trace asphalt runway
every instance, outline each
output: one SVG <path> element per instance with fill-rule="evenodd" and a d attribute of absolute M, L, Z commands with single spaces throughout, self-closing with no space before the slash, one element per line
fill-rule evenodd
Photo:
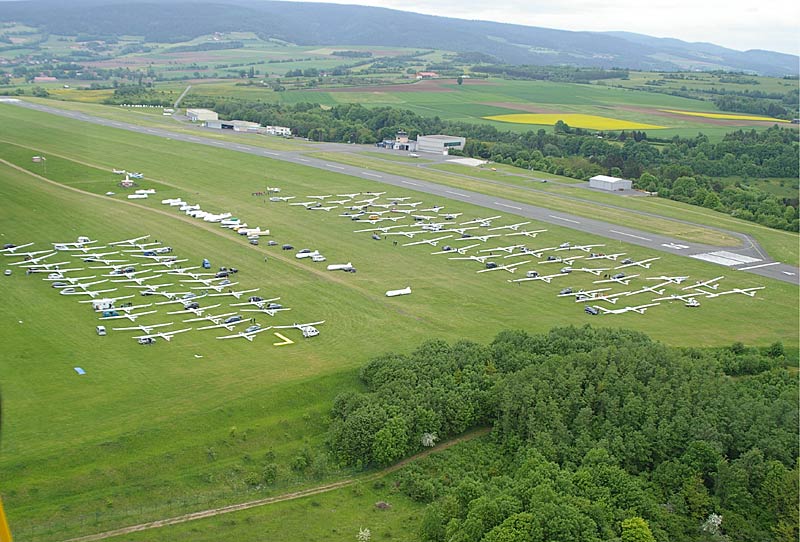
<path fill-rule="evenodd" d="M 725 252 L 756 260 L 736 265 L 719 265 L 732 272 L 750 273 L 794 284 L 800 284 L 800 270 L 794 266 L 774 261 L 750 236 L 727 230 L 721 230 L 741 240 L 741 247 L 722 247 L 690 242 L 571 214 L 555 211 L 489 195 L 449 187 L 426 181 L 381 172 L 369 171 L 364 168 L 331 162 L 304 155 L 302 151 L 278 151 L 248 145 L 243 142 L 224 141 L 203 137 L 204 129 L 198 128 L 198 134 L 186 134 L 158 128 L 151 128 L 97 117 L 78 112 L 17 100 L 9 97 L 0 102 L 91 123 L 169 139 L 216 147 L 236 152 L 242 152 L 352 176 L 405 189 L 427 193 L 431 195 L 481 206 L 487 209 L 487 216 L 494 216 L 498 213 L 544 222 L 663 252 L 687 257 L 715 252 Z M 353 145 L 326 143 L 321 148 L 315 145 L 309 152 L 325 151 L 330 152 L 353 151 Z M 242 134 L 242 139 L 259 136 Z M 613 252 L 613 246 L 605 251 Z"/>

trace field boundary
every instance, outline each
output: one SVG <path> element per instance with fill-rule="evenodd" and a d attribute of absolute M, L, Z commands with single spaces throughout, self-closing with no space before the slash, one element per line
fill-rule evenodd
<path fill-rule="evenodd" d="M 205 510 L 139 524 L 103 532 L 69 539 L 63 542 L 90 542 L 157 528 L 179 524 L 220 515 L 311 496 L 340 489 L 361 481 L 369 481 L 381 478 L 398 470 L 410 463 L 439 452 L 446 450 L 455 445 L 486 435 L 491 431 L 491 427 L 484 427 L 469 432 L 443 443 L 436 447 L 415 454 L 391 466 L 361 478 L 347 478 L 343 480 L 298 491 L 251 501 Z"/>

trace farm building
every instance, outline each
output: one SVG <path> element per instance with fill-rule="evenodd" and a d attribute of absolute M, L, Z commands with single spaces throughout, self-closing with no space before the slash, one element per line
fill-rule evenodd
<path fill-rule="evenodd" d="M 424 79 L 434 79 L 439 78 L 439 74 L 437 72 L 431 71 L 422 71 L 417 73 L 415 78 L 419 80 Z"/>
<path fill-rule="evenodd" d="M 426 136 L 420 135 L 417 139 L 417 151 L 442 154 L 447 154 L 450 149 L 462 150 L 466 141 L 463 137 L 444 135 L 430 135 Z"/>
<path fill-rule="evenodd" d="M 594 188 L 609 191 L 617 191 L 632 190 L 632 181 L 604 175 L 597 175 L 589 179 L 590 188 Z"/>
<path fill-rule="evenodd" d="M 287 127 L 266 125 L 264 128 L 264 133 L 271 135 L 275 135 L 287 137 L 292 135 L 291 129 Z"/>
<path fill-rule="evenodd" d="M 186 115 L 192 122 L 201 121 L 213 121 L 218 120 L 218 114 L 212 110 L 204 109 L 186 109 Z"/>
<path fill-rule="evenodd" d="M 202 124 L 207 128 L 228 130 L 232 130 L 238 132 L 258 132 L 261 127 L 262 126 L 258 123 L 240 120 L 232 120 L 228 121 L 224 120 L 208 120 Z"/>

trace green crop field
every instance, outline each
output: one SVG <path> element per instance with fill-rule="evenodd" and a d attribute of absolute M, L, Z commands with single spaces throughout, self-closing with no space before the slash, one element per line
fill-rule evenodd
<path fill-rule="evenodd" d="M 475 262 L 450 262 L 427 246 L 402 247 L 351 232 L 359 225 L 334 213 L 312 212 L 250 195 L 269 186 L 280 186 L 286 196 L 383 190 L 378 183 L 245 154 L 128 132 L 3 105 L 0 109 L 0 190 L 3 195 L 0 234 L 4 242 L 36 241 L 38 247 L 87 235 L 105 242 L 148 234 L 170 245 L 193 265 L 208 256 L 214 265 L 238 266 L 241 288 L 261 288 L 259 295 L 280 297 L 291 312 L 257 318 L 264 325 L 325 319 L 320 336 L 304 341 L 294 329 L 283 332 L 297 343 L 277 348 L 269 331 L 251 342 L 214 340 L 214 332 L 193 331 L 145 348 L 121 332 L 98 338 L 93 330 L 97 322 L 88 308 L 19 271 L 0 279 L 4 416 L 2 497 L 11 523 L 25 540 L 58 540 L 201 509 L 255 499 L 350 476 L 320 455 L 332 399 L 343 390 L 357 389 L 356 369 L 370 357 L 387 351 L 408 351 L 427 338 L 487 340 L 506 327 L 540 332 L 557 325 L 588 323 L 641 330 L 668 344 L 701 346 L 724 345 L 737 341 L 764 346 L 778 340 L 795 347 L 798 327 L 797 287 L 747 274 L 726 277 L 726 287 L 766 286 L 755 298 L 733 295 L 705 301 L 699 310 L 686 309 L 679 302 L 661 304 L 642 315 L 588 317 L 581 305 L 555 295 L 562 286 L 590 289 L 594 275 L 575 273 L 555 283 L 508 284 L 508 273 L 478 274 Z M 268 535 L 285 512 L 294 530 L 280 533 L 283 540 L 352 539 L 362 522 L 375 516 L 370 504 L 387 494 L 370 486 L 357 496 L 348 489 L 326 496 L 266 508 L 238 518 L 208 520 L 229 526 L 232 539 Z M 256 247 L 217 225 L 191 219 L 157 201 L 178 196 L 216 212 L 227 210 L 255 225 L 271 228 L 275 241 L 321 250 L 331 263 L 354 262 L 358 274 L 330 273 L 316 264 L 264 244 Z M 528 244 L 534 247 L 563 243 L 605 243 L 607 252 L 626 252 L 635 258 L 662 257 L 646 275 L 690 275 L 693 281 L 725 274 L 719 267 L 549 225 L 530 224 L 548 231 Z M 133 202 L 105 191 L 121 192 L 111 167 L 145 172 L 141 186 L 157 188 L 155 199 Z M 394 496 L 399 508 L 379 521 L 378 533 L 397 532 L 419 509 Z M 487 214 L 484 208 L 434 198 L 450 212 L 463 212 L 466 219 Z M 251 487 L 266 463 L 277 464 L 277 481 L 265 487 Z M 411 285 L 413 295 L 386 299 L 384 291 Z M 294 459 L 308 452 L 312 467 L 293 471 Z M 200 539 L 189 523 L 173 536 Z M 320 523 L 342 507 L 328 532 Z M 128 540 L 170 539 L 168 532 Z M 431 196 L 403 190 L 408 195 L 434 204 Z M 45 164 L 30 161 L 38 153 L 48 157 Z M 165 316 L 153 315 L 151 323 L 167 321 Z M 79 366 L 88 374 L 79 377 L 72 368 Z"/>

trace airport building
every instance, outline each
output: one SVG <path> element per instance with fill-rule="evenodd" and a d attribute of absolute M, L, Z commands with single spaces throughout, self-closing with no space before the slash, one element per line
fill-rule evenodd
<path fill-rule="evenodd" d="M 203 121 L 214 121 L 218 120 L 218 114 L 212 110 L 204 109 L 186 109 L 186 115 L 192 122 Z"/>
<path fill-rule="evenodd" d="M 597 175 L 590 178 L 589 181 L 590 188 L 608 191 L 623 191 L 632 189 L 632 181 L 615 177 L 603 175 Z"/>
<path fill-rule="evenodd" d="M 240 120 L 232 120 L 228 121 L 224 120 L 209 120 L 202 123 L 206 128 L 228 130 L 232 130 L 238 132 L 257 132 L 261 129 L 261 125 L 258 123 Z"/>
<path fill-rule="evenodd" d="M 466 141 L 465 138 L 461 137 L 445 135 L 426 135 L 428 136 L 419 135 L 417 139 L 416 151 L 421 152 L 443 154 L 447 154 L 450 149 L 463 150 Z"/>

